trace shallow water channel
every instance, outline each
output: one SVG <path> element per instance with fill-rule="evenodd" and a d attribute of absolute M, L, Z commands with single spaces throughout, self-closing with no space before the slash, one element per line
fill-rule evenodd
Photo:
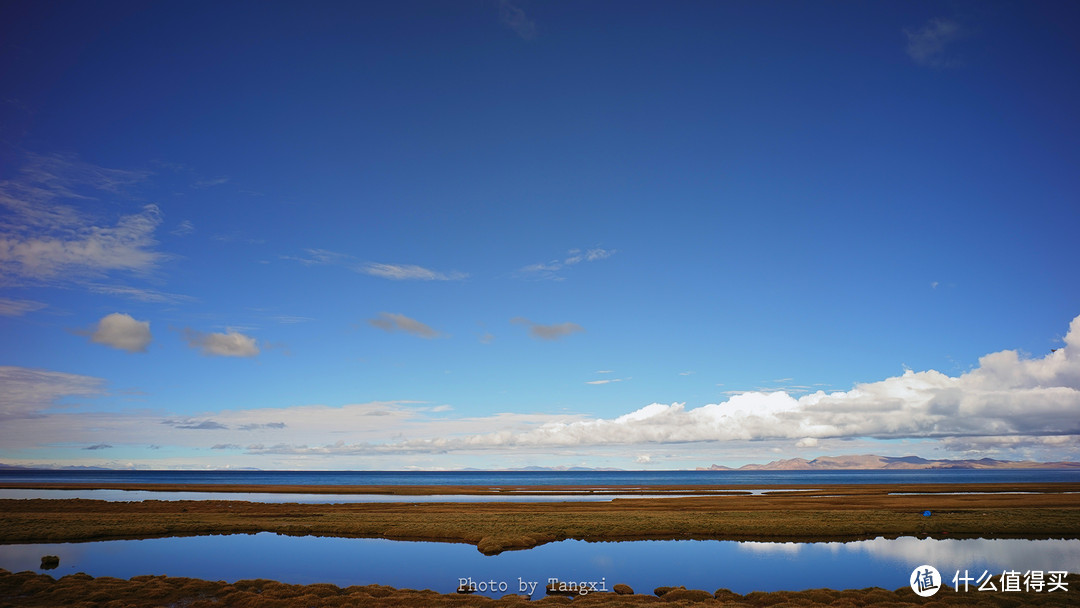
<path fill-rule="evenodd" d="M 548 579 L 595 583 L 597 588 L 610 590 L 616 582 L 630 584 L 638 593 L 651 593 L 655 587 L 667 585 L 710 590 L 724 587 L 739 593 L 817 588 L 852 589 L 876 586 L 892 589 L 906 586 L 912 569 L 923 564 L 933 564 L 948 581 L 956 570 L 999 575 L 1006 570 L 1080 571 L 1080 540 L 987 540 L 881 539 L 844 543 L 776 543 L 720 541 L 638 541 L 598 543 L 571 540 L 485 557 L 472 545 L 444 543 L 317 537 L 294 537 L 260 533 L 256 534 L 48 544 L 0 545 L 0 567 L 12 571 L 35 570 L 57 577 L 77 572 L 124 578 L 145 574 L 193 577 L 211 580 L 271 579 L 289 583 L 327 582 L 342 586 L 378 583 L 403 588 L 455 591 L 462 579 L 495 584 L 483 594 L 492 596 L 531 591 L 534 598 L 542 597 Z M 40 558 L 47 554 L 60 556 L 59 568 L 40 571 Z"/>

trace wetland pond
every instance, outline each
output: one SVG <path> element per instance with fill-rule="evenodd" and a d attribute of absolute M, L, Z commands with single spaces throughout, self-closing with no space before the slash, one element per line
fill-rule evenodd
<path fill-rule="evenodd" d="M 13 572 L 32 570 L 57 577 L 78 572 L 123 578 L 141 575 L 163 575 L 229 581 L 261 578 L 296 584 L 331 583 L 340 586 L 375 584 L 448 593 L 455 591 L 463 579 L 494 584 L 481 586 L 480 594 L 496 597 L 509 593 L 530 593 L 536 599 L 543 596 L 547 580 L 594 583 L 598 590 L 611 590 L 616 583 L 629 584 L 637 593 L 650 593 L 657 586 L 680 586 L 711 591 L 724 587 L 739 593 L 820 588 L 857 589 L 876 586 L 892 590 L 906 586 L 912 569 L 923 564 L 934 565 L 948 582 L 956 571 L 999 576 L 1005 571 L 1080 571 L 1080 540 L 956 539 L 881 538 L 845 543 L 786 543 L 684 540 L 607 542 L 563 541 L 487 557 L 468 544 L 280 535 L 267 532 L 249 535 L 222 535 L 69 543 L 0 545 L 0 567 Z M 43 555 L 59 555 L 59 567 L 48 571 L 38 568 Z"/>

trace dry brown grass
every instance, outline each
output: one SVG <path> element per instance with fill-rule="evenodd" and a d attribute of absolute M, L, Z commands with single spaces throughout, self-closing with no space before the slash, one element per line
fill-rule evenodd
<path fill-rule="evenodd" d="M 858 540 L 877 537 L 994 538 L 1080 538 L 1080 503 L 1075 496 L 1080 484 L 1019 484 L 919 485 L 798 486 L 798 491 L 759 496 L 741 494 L 629 499 L 600 502 L 561 502 L 273 504 L 232 501 L 147 501 L 130 503 L 89 500 L 0 500 L 0 543 L 62 542 L 214 534 L 272 532 L 283 534 L 361 537 L 470 543 L 485 553 L 527 548 L 559 540 L 614 541 L 652 539 L 692 539 L 790 541 Z M 0 607 L 107 606 L 111 608 L 167 606 L 187 608 L 237 606 L 293 608 L 303 606 L 509 606 L 543 605 L 610 606 L 682 605 L 695 606 L 833 606 L 837 608 L 939 606 L 1002 608 L 1075 605 L 1080 585 L 1077 575 L 1070 576 L 1071 593 L 941 593 L 930 599 L 918 598 L 908 589 L 819 590 L 738 595 L 729 591 L 676 590 L 663 595 L 598 593 L 575 598 L 549 596 L 532 602 L 514 596 L 502 599 L 397 589 L 376 585 L 342 588 L 331 585 L 289 585 L 267 580 L 240 581 L 232 584 L 191 579 L 144 576 L 127 580 L 73 574 L 59 579 L 27 572 L 15 574 L 0 570 Z M 536 489 L 393 488 L 384 491 L 403 494 L 529 493 Z M 736 492 L 739 488 L 691 488 L 695 491 L 718 490 Z M 890 492 L 923 492 L 917 496 L 890 496 Z M 155 489 L 183 491 L 194 487 L 170 486 Z M 237 491 L 271 491 L 265 487 L 233 489 Z M 689 493 L 689 489 L 671 486 L 670 493 Z M 358 488 L 329 487 L 335 494 Z M 289 491 L 309 493 L 314 489 L 300 486 Z M 630 493 L 627 489 L 609 488 L 609 493 Z"/>
<path fill-rule="evenodd" d="M 661 539 L 700 539 L 782 541 L 841 541 L 904 536 L 944 538 L 1080 538 L 1080 502 L 1072 492 L 1080 491 L 1080 484 L 1011 484 L 1008 491 L 1026 490 L 1035 494 L 1005 494 L 999 484 L 973 484 L 946 488 L 975 494 L 948 494 L 935 486 L 837 486 L 760 496 L 739 495 L 626 499 L 600 502 L 557 502 L 278 504 L 231 501 L 170 501 L 110 502 L 91 500 L 0 500 L 0 543 L 56 542 L 216 534 L 270 532 L 282 534 L 380 538 L 470 543 L 487 555 L 567 539 L 606 541 Z M 930 493 L 917 496 L 894 496 L 889 493 L 916 490 Z M 934 511 L 930 518 L 920 515 L 926 509 Z"/>
<path fill-rule="evenodd" d="M 927 607 L 1013 608 L 1018 606 L 1061 607 L 1074 605 L 1080 578 L 1076 573 L 1068 577 L 1070 591 L 1049 593 L 955 592 L 944 590 L 932 598 L 919 598 L 907 587 L 892 591 L 878 588 L 839 591 L 820 589 L 796 592 L 757 592 L 741 595 L 722 589 L 712 592 L 677 588 L 662 595 L 595 593 L 575 598 L 549 596 L 533 601 L 512 594 L 499 600 L 473 595 L 441 594 L 430 591 L 417 591 L 377 585 L 354 586 L 343 588 L 328 584 L 290 585 L 262 579 L 228 583 L 176 577 L 142 576 L 126 580 L 77 574 L 58 579 L 29 572 L 13 573 L 0 569 L 0 607 L 37 608 L 107 606 L 111 608 L 144 608 L 166 606 L 190 608 L 245 608 L 370 607 L 495 607 L 564 605 L 582 608 L 592 606 L 636 608 L 647 606 L 703 606 L 761 608 L 806 607 L 902 608 Z"/>

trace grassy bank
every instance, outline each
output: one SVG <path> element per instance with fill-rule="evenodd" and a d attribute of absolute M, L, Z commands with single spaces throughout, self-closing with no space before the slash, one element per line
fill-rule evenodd
<path fill-rule="evenodd" d="M 110 502 L 91 500 L 0 500 L 0 543 L 60 542 L 214 534 L 270 532 L 283 534 L 378 538 L 470 543 L 487 555 L 567 539 L 606 541 L 658 539 L 700 539 L 782 541 L 843 541 L 902 536 L 945 538 L 1080 538 L 1080 501 L 1077 496 L 1080 484 L 1010 484 L 1007 489 L 975 484 L 942 488 L 922 486 L 833 486 L 756 496 L 738 495 L 620 499 L 596 502 L 548 502 L 277 504 L 236 501 L 168 501 Z M 895 495 L 915 491 L 920 495 Z"/>
<path fill-rule="evenodd" d="M 577 598 L 550 596 L 531 600 L 518 596 L 509 596 L 499 599 L 424 591 L 404 590 L 378 585 L 355 586 L 343 588 L 328 584 L 290 585 L 262 579 L 231 583 L 162 576 L 141 576 L 126 580 L 77 574 L 58 579 L 29 572 L 13 573 L 0 569 L 0 605 L 21 608 L 83 607 L 107 605 L 111 608 L 145 608 L 165 606 L 183 606 L 187 608 L 297 608 L 314 606 L 325 607 L 483 607 L 568 605 L 576 607 L 596 606 L 633 608 L 645 606 L 718 606 L 756 608 L 791 606 L 807 607 L 828 606 L 838 608 L 902 606 L 1010 608 L 1021 606 L 1073 606 L 1080 586 L 1080 576 L 1073 574 L 1067 578 L 1069 592 L 959 592 L 944 588 L 931 598 L 919 598 L 907 587 L 891 591 L 879 588 L 840 590 L 817 589 L 804 591 L 754 592 L 742 596 L 722 588 L 715 591 L 675 589 L 658 596 L 653 591 L 643 590 L 631 594 L 593 593 Z"/>

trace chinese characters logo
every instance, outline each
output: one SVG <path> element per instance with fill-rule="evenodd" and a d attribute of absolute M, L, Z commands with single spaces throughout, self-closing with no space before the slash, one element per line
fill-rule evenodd
<path fill-rule="evenodd" d="M 929 565 L 921 565 L 913 570 L 909 580 L 911 589 L 918 595 L 922 597 L 929 597 L 934 595 L 940 589 L 942 581 L 941 577 L 937 569 Z"/>

